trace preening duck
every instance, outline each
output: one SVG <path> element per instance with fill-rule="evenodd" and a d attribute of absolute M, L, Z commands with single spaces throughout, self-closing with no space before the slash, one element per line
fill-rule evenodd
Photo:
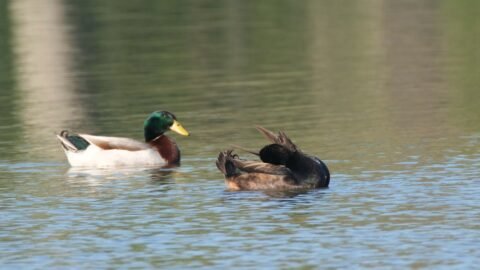
<path fill-rule="evenodd" d="M 325 163 L 316 157 L 305 154 L 292 142 L 285 133 L 281 132 L 276 134 L 262 127 L 256 127 L 272 143 L 262 148 L 258 153 L 253 151 L 247 151 L 260 157 L 261 161 L 252 161 L 242 160 L 231 150 L 224 151 L 220 153 L 216 162 L 217 167 L 225 176 L 225 182 L 229 190 L 255 190 L 278 189 L 293 189 L 324 188 L 328 187 L 330 180 L 330 173 L 328 168 Z"/>
<path fill-rule="evenodd" d="M 162 166 L 179 164 L 180 160 L 180 151 L 175 141 L 164 134 L 166 131 L 170 130 L 185 136 L 189 136 L 189 134 L 177 120 L 174 114 L 166 111 L 154 111 L 144 122 L 144 134 L 145 142 L 141 142 L 133 139 L 118 137 L 97 136 L 86 134 L 71 134 L 65 130 L 57 135 L 71 166 L 115 167 L 116 166 L 144 166 L 155 165 Z"/>

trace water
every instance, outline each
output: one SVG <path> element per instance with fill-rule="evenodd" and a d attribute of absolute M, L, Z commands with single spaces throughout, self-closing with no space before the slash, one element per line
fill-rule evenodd
<path fill-rule="evenodd" d="M 0 234 L 0 268 L 96 268 L 315 269 L 362 268 L 393 269 L 472 269 L 480 263 L 480 214 L 478 197 L 480 178 L 480 97 L 479 4 L 475 1 L 367 1 L 351 3 L 323 1 L 284 1 L 273 3 L 250 1 L 135 1 L 76 1 L 0 1 Z M 332 173 L 331 188 L 300 193 L 276 192 L 228 192 L 214 164 L 217 153 L 233 143 L 256 149 L 266 142 L 253 128 L 255 124 L 287 132 L 301 148 L 324 159 Z M 182 166 L 172 169 L 128 168 L 112 170 L 70 169 L 53 133 L 65 128 L 76 131 L 141 139 L 143 119 L 153 110 L 166 109 L 172 111 L 193 135 L 187 138 L 174 135 L 183 153 Z"/>

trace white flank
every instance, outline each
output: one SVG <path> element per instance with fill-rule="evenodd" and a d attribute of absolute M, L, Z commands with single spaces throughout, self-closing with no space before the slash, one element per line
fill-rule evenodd
<path fill-rule="evenodd" d="M 104 168 L 106 167 L 129 166 L 140 166 L 161 165 L 165 165 L 166 162 L 155 149 L 150 149 L 134 151 L 113 149 L 109 150 L 105 150 L 100 148 L 95 145 L 90 145 L 86 150 L 77 152 L 65 151 L 69 162 L 72 167 L 81 167 L 79 166 Z"/>
<path fill-rule="evenodd" d="M 137 141 L 132 139 L 115 137 L 96 136 L 85 134 L 78 134 L 90 143 L 86 150 L 76 151 L 71 151 L 65 150 L 65 153 L 69 162 L 72 167 L 94 167 L 101 168 L 133 166 L 155 166 L 167 164 L 166 160 L 164 160 L 156 149 L 145 143 Z M 107 144 L 109 148 L 121 148 L 119 149 L 103 149 L 96 144 L 106 146 Z M 67 141 L 60 137 L 59 139 L 63 142 Z"/>

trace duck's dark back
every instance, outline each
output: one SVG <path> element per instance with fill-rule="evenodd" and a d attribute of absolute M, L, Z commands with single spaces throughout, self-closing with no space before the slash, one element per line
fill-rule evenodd
<path fill-rule="evenodd" d="M 296 176 L 300 184 L 306 184 L 306 182 L 314 182 L 316 188 L 328 187 L 330 180 L 330 173 L 328 168 L 325 163 L 318 158 L 309 156 L 304 154 L 300 152 L 298 152 L 287 162 L 286 167 L 290 169 Z"/>

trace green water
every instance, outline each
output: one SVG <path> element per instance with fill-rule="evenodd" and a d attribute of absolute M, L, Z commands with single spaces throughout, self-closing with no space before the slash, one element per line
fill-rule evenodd
<path fill-rule="evenodd" d="M 473 269 L 480 263 L 480 216 L 478 195 L 480 176 L 480 1 L 103 1 L 0 1 L 0 228 L 0 268 L 90 268 L 321 269 L 356 268 L 399 269 Z M 214 163 L 218 152 L 235 144 L 255 149 L 266 143 L 253 127 L 258 124 L 287 133 L 306 152 L 317 155 L 327 163 L 332 173 L 330 188 L 297 194 L 270 192 L 228 192 Z M 173 135 L 182 150 L 182 167 L 165 170 L 148 168 L 106 170 L 70 169 L 53 133 L 63 130 L 143 139 L 143 120 L 153 110 L 170 110 L 192 134 L 189 138 Z"/>

